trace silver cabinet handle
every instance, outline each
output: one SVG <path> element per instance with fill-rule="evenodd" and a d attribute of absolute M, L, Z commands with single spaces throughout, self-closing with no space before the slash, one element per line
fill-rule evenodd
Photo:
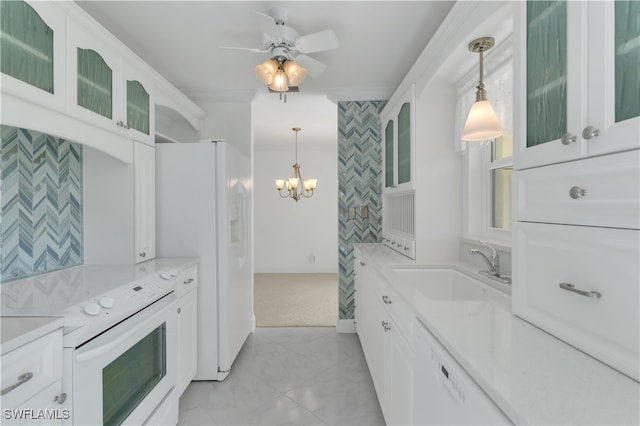
<path fill-rule="evenodd" d="M 564 290 L 572 292 L 582 296 L 590 297 L 591 298 L 598 299 L 602 296 L 600 292 L 594 291 L 581 290 L 576 288 L 573 284 L 567 283 L 559 283 L 559 287 Z"/>
<path fill-rule="evenodd" d="M 54 401 L 55 402 L 59 403 L 57 404 L 62 404 L 66 401 L 67 397 L 67 394 L 63 392 L 59 395 L 55 396 Z"/>
<path fill-rule="evenodd" d="M 14 384 L 6 388 L 1 390 L 0 396 L 8 393 L 25 383 L 29 381 L 33 377 L 33 373 L 32 372 L 29 372 L 22 374 L 18 377 L 18 381 Z"/>
<path fill-rule="evenodd" d="M 381 324 L 385 332 L 389 331 L 390 329 L 390 327 L 389 323 L 383 320 Z"/>
<path fill-rule="evenodd" d="M 561 138 L 561 141 L 563 145 L 570 145 L 568 144 L 573 143 L 577 142 L 577 136 L 567 132 L 563 134 Z"/>
<path fill-rule="evenodd" d="M 193 279 L 192 277 L 188 279 L 183 281 L 183 284 L 186 284 L 184 285 L 192 283 L 194 281 L 194 277 Z"/>
<path fill-rule="evenodd" d="M 592 126 L 589 126 L 585 127 L 582 133 L 583 138 L 587 140 L 591 139 L 600 135 L 600 130 L 595 128 Z"/>
<path fill-rule="evenodd" d="M 388 296 L 384 295 L 383 297 L 382 295 L 382 299 L 385 304 L 391 304 L 392 302 L 390 298 Z"/>
<path fill-rule="evenodd" d="M 587 195 L 587 190 L 577 186 L 574 186 L 570 189 L 569 194 L 572 199 L 578 199 Z"/>

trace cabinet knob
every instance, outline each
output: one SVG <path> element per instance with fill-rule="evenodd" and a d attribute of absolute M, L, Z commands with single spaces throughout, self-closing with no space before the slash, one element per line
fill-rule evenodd
<path fill-rule="evenodd" d="M 388 322 L 383 320 L 381 323 L 382 326 L 385 332 L 388 332 L 390 330 L 390 326 Z"/>
<path fill-rule="evenodd" d="M 573 143 L 577 142 L 577 136 L 568 132 L 567 132 L 563 134 L 561 138 L 561 141 L 563 145 L 570 145 L 568 144 Z"/>
<path fill-rule="evenodd" d="M 142 258 L 145 258 L 146 256 L 146 252 L 142 252 L 138 255 Z"/>
<path fill-rule="evenodd" d="M 600 135 L 600 130 L 595 128 L 592 126 L 589 126 L 585 127 L 582 133 L 583 138 L 587 140 L 592 139 L 590 138 L 596 137 Z"/>
<path fill-rule="evenodd" d="M 63 392 L 59 395 L 55 396 L 54 401 L 55 402 L 59 403 L 57 404 L 62 404 L 66 401 L 67 397 L 67 394 Z"/>
<path fill-rule="evenodd" d="M 572 199 L 578 199 L 582 197 L 586 196 L 586 189 L 581 188 L 577 186 L 575 186 L 570 189 L 569 194 Z"/>
<path fill-rule="evenodd" d="M 177 309 L 177 313 L 180 314 L 181 313 L 181 309 L 179 306 Z"/>
<path fill-rule="evenodd" d="M 362 261 L 358 262 L 360 263 L 360 266 L 366 266 L 366 263 Z"/>
<path fill-rule="evenodd" d="M 383 294 L 382 299 L 385 304 L 391 304 L 392 302 L 390 298 L 388 296 L 384 295 Z"/>

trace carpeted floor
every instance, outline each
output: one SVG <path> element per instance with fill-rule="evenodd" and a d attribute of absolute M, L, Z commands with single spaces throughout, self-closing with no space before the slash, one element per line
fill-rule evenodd
<path fill-rule="evenodd" d="M 338 314 L 338 299 L 337 274 L 269 274 L 259 273 L 254 275 L 254 309 L 257 327 L 320 326 L 335 326 Z"/>

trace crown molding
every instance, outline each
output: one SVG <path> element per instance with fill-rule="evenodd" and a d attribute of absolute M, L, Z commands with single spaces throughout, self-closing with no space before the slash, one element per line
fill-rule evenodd
<path fill-rule="evenodd" d="M 343 101 L 381 101 L 388 100 L 394 92 L 396 88 L 384 87 L 362 87 L 360 88 L 338 88 L 330 89 L 327 94 L 327 97 L 331 102 L 336 103 Z"/>

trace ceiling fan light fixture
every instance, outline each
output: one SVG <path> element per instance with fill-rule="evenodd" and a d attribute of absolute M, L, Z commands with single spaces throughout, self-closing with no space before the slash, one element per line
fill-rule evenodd
<path fill-rule="evenodd" d="M 306 78 L 307 74 L 307 70 L 294 61 L 289 60 L 284 63 L 283 67 L 288 79 L 290 85 L 297 86 Z"/>
<path fill-rule="evenodd" d="M 258 79 L 267 85 L 272 84 L 275 76 L 278 70 L 278 65 L 273 59 L 269 59 L 264 62 L 260 64 L 255 67 L 255 73 Z"/>
<path fill-rule="evenodd" d="M 273 77 L 273 81 L 269 85 L 268 87 L 273 90 L 279 92 L 285 92 L 289 89 L 288 85 L 287 76 L 285 72 L 282 68 L 279 68 Z"/>

